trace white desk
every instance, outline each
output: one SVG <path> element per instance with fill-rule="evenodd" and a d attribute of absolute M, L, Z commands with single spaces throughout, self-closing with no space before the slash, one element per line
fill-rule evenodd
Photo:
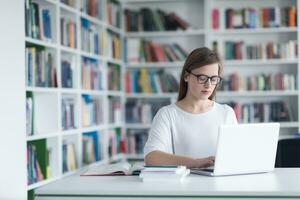
<path fill-rule="evenodd" d="M 278 168 L 273 172 L 269 173 L 246 175 L 219 177 L 209 177 L 197 175 L 189 175 L 184 182 L 166 182 L 144 183 L 136 176 L 111 176 L 101 177 L 97 176 L 91 177 L 81 177 L 78 175 L 71 176 L 57 181 L 36 190 L 37 200 L 55 200 L 60 199 L 69 200 L 74 199 L 79 200 L 88 199 L 97 200 L 108 199 L 112 200 L 121 199 L 139 199 L 146 198 L 146 200 L 159 199 L 177 199 L 195 198 L 210 199 L 210 200 L 229 197 L 236 199 L 249 199 L 255 197 L 259 199 L 278 199 L 300 198 L 300 168 Z"/>

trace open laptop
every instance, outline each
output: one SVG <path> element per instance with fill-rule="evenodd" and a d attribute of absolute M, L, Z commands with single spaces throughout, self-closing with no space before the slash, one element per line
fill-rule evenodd
<path fill-rule="evenodd" d="M 276 154 L 278 141 L 280 124 L 278 123 L 253 123 L 251 124 L 225 125 L 221 125 L 219 128 L 219 132 L 217 145 L 217 149 L 215 157 L 215 163 L 213 168 L 192 168 L 190 173 L 212 176 L 219 176 L 243 174 L 258 173 L 273 171 L 275 164 Z"/>

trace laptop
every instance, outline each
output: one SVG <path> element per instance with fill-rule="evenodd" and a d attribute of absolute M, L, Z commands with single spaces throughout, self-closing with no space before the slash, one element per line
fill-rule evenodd
<path fill-rule="evenodd" d="M 215 158 L 214 168 L 191 168 L 191 173 L 212 176 L 220 176 L 245 174 L 269 172 L 274 169 L 276 156 L 280 124 L 278 123 L 254 123 L 250 124 L 226 125 L 221 125 L 219 128 L 219 132 L 217 144 L 217 149 Z"/>

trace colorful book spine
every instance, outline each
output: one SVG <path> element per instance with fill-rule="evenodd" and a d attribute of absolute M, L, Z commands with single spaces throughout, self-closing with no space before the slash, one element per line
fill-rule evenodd
<path fill-rule="evenodd" d="M 236 73 L 230 74 L 225 76 L 222 82 L 220 90 L 227 91 L 268 91 L 283 90 L 296 91 L 298 87 L 297 82 L 298 78 L 296 74 L 286 74 L 279 72 L 280 73 L 268 74 L 260 74 L 249 76 L 244 76 L 240 74 Z"/>
<path fill-rule="evenodd" d="M 177 92 L 179 87 L 178 80 L 177 81 L 178 74 L 173 73 L 172 71 L 168 72 L 164 70 L 150 70 L 142 68 L 143 69 L 137 70 L 126 71 L 126 79 L 131 81 L 130 82 L 126 82 L 125 88 L 127 93 L 168 93 Z"/>
<path fill-rule="evenodd" d="M 82 95 L 82 126 L 84 127 L 88 127 L 102 124 L 103 122 L 103 117 L 104 113 L 103 108 L 103 103 L 101 98 L 97 98 L 87 95 Z"/>
<path fill-rule="evenodd" d="M 84 57 L 82 59 L 82 69 L 81 73 L 82 79 L 82 89 L 89 90 L 103 90 L 103 73 L 98 61 L 96 60 Z"/>
<path fill-rule="evenodd" d="M 219 8 L 213 8 L 211 11 L 211 25 L 213 29 L 229 29 L 252 28 L 257 28 L 286 27 L 297 27 L 297 22 L 296 18 L 297 14 L 296 6 L 289 6 L 287 7 L 269 7 L 253 8 L 249 7 L 247 8 L 227 8 L 223 11 Z M 220 18 L 219 15 L 224 16 L 225 23 L 225 27 L 219 26 L 220 22 L 224 18 Z"/>
<path fill-rule="evenodd" d="M 26 80 L 27 86 L 38 87 L 57 87 L 57 74 L 55 64 L 55 57 L 53 52 L 43 47 L 37 46 L 32 46 L 28 45 L 26 48 L 25 54 L 26 64 Z"/>
<path fill-rule="evenodd" d="M 63 161 L 62 165 L 63 173 L 64 173 L 76 170 L 77 168 L 77 163 L 76 156 L 75 145 L 72 143 L 65 141 L 63 141 L 62 150 L 62 157 Z"/>
<path fill-rule="evenodd" d="M 291 109 L 289 103 L 286 101 L 274 101 L 270 102 L 263 102 L 247 103 L 229 102 L 228 104 L 234 109 L 237 119 L 240 123 L 249 123 L 270 122 L 289 122 L 294 121 L 294 114 Z"/>
<path fill-rule="evenodd" d="M 133 99 L 129 99 L 126 101 L 125 108 L 126 108 L 125 115 L 126 123 L 140 123 L 149 124 L 151 123 L 153 118 L 160 108 L 164 106 L 168 105 L 171 103 L 169 99 L 157 99 L 159 100 L 154 99 L 140 100 Z"/>
<path fill-rule="evenodd" d="M 100 132 L 86 132 L 88 133 L 83 133 L 82 140 L 82 155 L 83 160 L 82 160 L 84 164 L 89 164 L 97 161 L 101 159 L 102 159 L 101 153 L 100 138 Z"/>
<path fill-rule="evenodd" d="M 108 64 L 108 70 L 107 74 L 108 86 L 108 90 L 119 91 L 121 90 L 121 74 L 120 69 L 121 69 L 120 65 L 109 63 Z"/>
<path fill-rule="evenodd" d="M 75 100 L 72 98 L 68 98 L 66 97 L 62 99 L 62 128 L 63 130 L 74 129 L 76 128 L 75 119 L 75 112 L 76 114 L 75 105 Z"/>

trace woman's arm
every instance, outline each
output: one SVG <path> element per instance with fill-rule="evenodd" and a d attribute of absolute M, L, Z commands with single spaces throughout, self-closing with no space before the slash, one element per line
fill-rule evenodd
<path fill-rule="evenodd" d="M 180 165 L 187 166 L 188 168 L 197 167 L 208 167 L 213 165 L 214 163 L 214 158 L 213 156 L 205 158 L 196 159 L 188 157 L 175 155 L 167 153 L 160 151 L 153 151 L 149 153 L 148 153 L 145 158 L 145 164 L 148 165 L 175 165 L 179 166 Z"/>

